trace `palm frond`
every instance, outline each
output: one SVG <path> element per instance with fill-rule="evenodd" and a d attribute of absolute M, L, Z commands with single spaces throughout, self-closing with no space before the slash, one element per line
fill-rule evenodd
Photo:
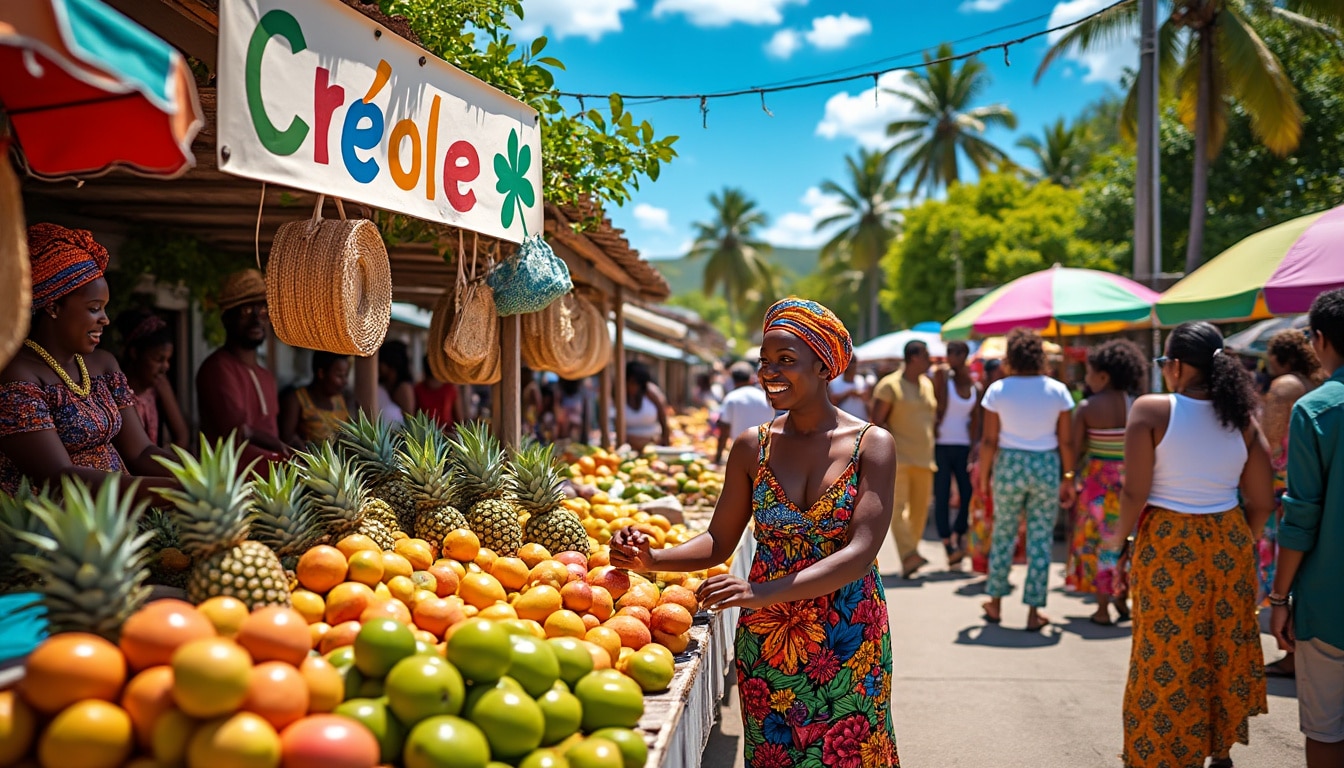
<path fill-rule="evenodd" d="M 1107 46 L 1124 41 L 1138 33 L 1139 9 L 1137 0 L 1132 0 L 1106 10 L 1094 17 L 1068 30 L 1047 52 L 1033 78 L 1037 83 L 1052 63 L 1061 56 L 1072 51 L 1086 51 Z"/>
<path fill-rule="evenodd" d="M 1280 157 L 1296 149 L 1302 134 L 1302 112 L 1296 98 L 1296 90 L 1280 61 L 1251 26 L 1249 19 L 1228 8 L 1218 15 L 1215 38 L 1222 71 L 1228 87 L 1249 116 L 1253 132 L 1266 147 Z"/>

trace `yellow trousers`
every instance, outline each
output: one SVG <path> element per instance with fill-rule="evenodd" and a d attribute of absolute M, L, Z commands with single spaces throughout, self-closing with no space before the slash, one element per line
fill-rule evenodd
<path fill-rule="evenodd" d="M 896 477 L 891 528 L 898 552 L 902 560 L 917 551 L 917 547 L 926 526 L 933 485 L 934 472 L 926 468 L 909 466 L 899 466 Z"/>

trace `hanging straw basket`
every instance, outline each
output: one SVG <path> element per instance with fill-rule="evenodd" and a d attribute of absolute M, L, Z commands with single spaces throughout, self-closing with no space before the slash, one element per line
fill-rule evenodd
<path fill-rule="evenodd" d="M 6 141 L 0 139 L 0 234 L 0 277 L 0 368 L 4 367 L 16 352 L 29 330 L 31 301 L 30 262 L 19 182 L 8 157 Z"/>
<path fill-rule="evenodd" d="M 363 219 L 347 220 L 340 200 L 336 201 L 340 220 L 322 219 L 321 214 L 324 197 L 319 195 L 312 219 L 282 224 L 273 240 L 266 272 L 268 307 L 277 337 L 291 346 L 367 357 L 377 352 L 385 337 L 390 319 L 392 288 L 388 255 L 379 230 L 373 222 Z"/>
<path fill-rule="evenodd" d="M 499 317 L 496 310 L 493 290 L 477 272 L 477 255 L 476 238 L 473 233 L 472 261 L 469 277 L 465 265 L 462 235 L 459 229 L 459 245 L 457 257 L 456 310 L 442 350 L 454 362 L 466 368 L 482 365 L 492 353 L 499 350 Z"/>
<path fill-rule="evenodd" d="M 572 379 L 579 379 L 598 374 L 609 365 L 612 355 L 612 346 L 606 320 L 601 310 L 589 300 L 579 296 L 579 303 L 581 314 L 578 323 L 586 329 L 586 348 L 582 357 L 582 363 L 577 365 L 566 377 Z"/>
<path fill-rule="evenodd" d="M 501 353 L 497 344 L 477 366 L 462 366 L 445 353 L 450 340 L 448 334 L 457 313 L 455 290 L 444 290 L 434 309 L 427 343 L 431 373 L 440 381 L 457 384 L 494 384 L 502 378 Z"/>

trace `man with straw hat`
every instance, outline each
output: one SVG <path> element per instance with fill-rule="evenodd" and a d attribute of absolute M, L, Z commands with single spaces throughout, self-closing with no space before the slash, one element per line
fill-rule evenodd
<path fill-rule="evenodd" d="M 277 386 L 273 374 L 258 363 L 257 349 L 267 340 L 270 330 L 265 281 L 261 273 L 254 269 L 246 269 L 230 275 L 216 296 L 226 334 L 225 344 L 206 359 L 198 370 L 196 382 L 202 433 L 212 442 L 236 432 L 239 439 L 248 441 L 243 458 L 246 463 L 254 459 L 275 460 L 288 456 L 291 450 L 279 437 L 278 418 L 279 407 Z"/>

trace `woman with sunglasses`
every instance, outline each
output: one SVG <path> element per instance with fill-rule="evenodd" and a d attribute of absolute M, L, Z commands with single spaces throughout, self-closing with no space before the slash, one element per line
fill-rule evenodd
<path fill-rule="evenodd" d="M 1272 478 L 1268 445 L 1254 417 L 1259 404 L 1250 375 L 1232 355 L 1223 353 L 1223 335 L 1211 323 L 1199 322 L 1180 325 L 1169 337 L 1165 355 L 1156 359 L 1170 394 L 1141 396 L 1133 406 L 1125 431 L 1125 475 L 1119 524 L 1102 548 L 1119 554 L 1121 564 L 1133 558 L 1128 580 L 1134 582 L 1133 642 L 1124 702 L 1124 765 L 1128 768 L 1203 766 L 1206 757 L 1214 758 L 1209 768 L 1230 768 L 1232 743 L 1249 743 L 1248 718 L 1267 711 L 1265 676 L 1255 606 L 1257 575 L 1255 544 L 1272 508 Z M 1126 539 L 1138 524 L 1131 556 Z M 1124 582 L 1122 566 L 1116 576 Z"/>

